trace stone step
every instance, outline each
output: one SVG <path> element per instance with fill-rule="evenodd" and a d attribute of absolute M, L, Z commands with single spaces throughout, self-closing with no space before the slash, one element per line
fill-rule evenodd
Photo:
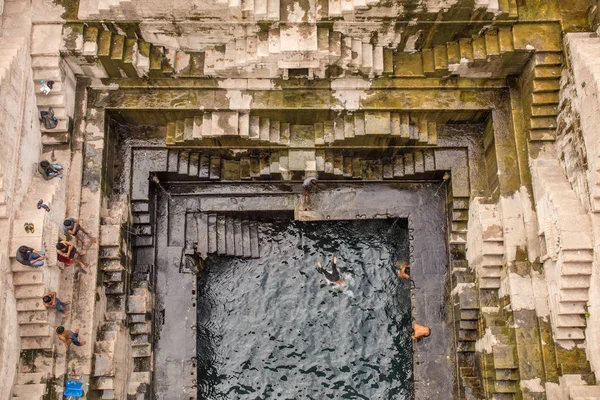
<path fill-rule="evenodd" d="M 561 256 L 564 263 L 575 262 L 573 263 L 588 262 L 593 262 L 593 250 L 568 250 L 562 249 Z"/>
<path fill-rule="evenodd" d="M 499 256 L 504 255 L 504 246 L 503 242 L 499 241 L 484 241 L 483 243 L 482 241 L 483 249 L 482 251 L 484 255 L 486 255 Z"/>
<path fill-rule="evenodd" d="M 197 253 L 200 254 L 201 258 L 204 260 L 209 252 L 208 235 L 208 215 L 205 213 L 199 213 L 196 218 L 197 234 L 198 241 L 196 249 Z"/>
<path fill-rule="evenodd" d="M 14 286 L 31 285 L 44 284 L 44 270 L 41 268 L 36 268 L 29 271 L 13 272 L 13 282 Z"/>
<path fill-rule="evenodd" d="M 189 151 L 180 151 L 179 153 L 178 168 L 178 174 L 187 175 L 189 171 Z"/>
<path fill-rule="evenodd" d="M 226 217 L 225 225 L 226 231 L 225 235 L 226 255 L 231 256 L 235 256 L 235 240 L 234 223 L 234 219 L 230 216 Z"/>
<path fill-rule="evenodd" d="M 252 258 L 260 258 L 259 238 L 258 225 L 257 221 L 250 221 L 250 241 Z"/>
<path fill-rule="evenodd" d="M 26 385 L 17 385 L 13 386 L 12 393 L 13 398 L 22 398 L 30 400 L 42 400 L 46 394 L 46 384 L 28 384 Z"/>
<path fill-rule="evenodd" d="M 31 285 L 27 285 L 17 286 L 16 285 L 14 293 L 16 299 L 39 298 L 41 298 L 45 292 L 45 286 L 42 284 L 35 284 Z"/>
<path fill-rule="evenodd" d="M 92 383 L 91 385 L 93 390 L 113 390 L 115 389 L 115 385 L 114 378 L 112 377 L 106 377 L 102 376 L 104 377 L 97 377 L 92 379 Z"/>
<path fill-rule="evenodd" d="M 587 302 L 589 299 L 589 294 L 587 289 L 562 289 L 559 293 L 561 303 L 580 302 Z"/>
<path fill-rule="evenodd" d="M 585 339 L 584 329 L 580 328 L 567 328 L 557 327 L 554 336 L 554 340 L 581 340 Z"/>
<path fill-rule="evenodd" d="M 130 333 L 133 335 L 143 334 L 147 334 L 151 333 L 151 325 L 150 321 L 146 321 L 144 322 L 131 324 L 130 327 Z"/>
<path fill-rule="evenodd" d="M 557 326 L 562 327 L 583 327 L 587 326 L 585 317 L 582 315 L 557 315 Z"/>
<path fill-rule="evenodd" d="M 54 346 L 54 341 L 53 337 L 49 336 L 42 336 L 38 337 L 21 337 L 21 350 L 45 349 L 52 349 Z"/>
<path fill-rule="evenodd" d="M 42 297 L 37 297 L 34 298 L 17 299 L 16 308 L 18 312 L 31 311 L 45 311 L 46 309 L 43 304 Z"/>
<path fill-rule="evenodd" d="M 17 321 L 19 325 L 32 324 L 48 324 L 48 310 L 40 310 L 38 311 L 24 311 L 18 312 L 17 317 Z"/>
<path fill-rule="evenodd" d="M 586 313 L 587 301 L 573 301 L 569 302 L 558 302 L 558 310 L 559 314 L 564 315 L 583 315 Z"/>
<path fill-rule="evenodd" d="M 216 222 L 217 250 L 217 254 L 221 255 L 225 255 L 227 253 L 226 240 L 226 216 L 218 214 Z"/>
<path fill-rule="evenodd" d="M 595 386 L 573 386 L 569 387 L 569 395 L 572 400 L 595 400 L 600 399 L 600 384 Z"/>
<path fill-rule="evenodd" d="M 152 347 L 150 343 L 145 343 L 147 344 L 135 345 L 137 346 L 132 346 L 132 357 L 136 358 L 151 357 L 152 355 Z"/>
<path fill-rule="evenodd" d="M 240 219 L 236 218 L 233 222 L 234 236 L 235 247 L 234 251 L 234 255 L 238 257 L 242 257 L 244 255 L 243 252 L 243 241 L 242 222 Z"/>
<path fill-rule="evenodd" d="M 208 254 L 212 254 L 217 252 L 217 214 L 208 214 L 207 224 L 208 240 Z"/>
<path fill-rule="evenodd" d="M 501 278 L 499 277 L 480 277 L 480 280 L 479 285 L 480 289 L 499 289 L 501 285 Z"/>
<path fill-rule="evenodd" d="M 592 264 L 587 262 L 582 262 L 578 263 L 576 262 L 564 263 L 564 261 L 561 265 L 561 275 L 565 276 L 574 275 L 583 275 L 590 276 L 592 273 Z"/>
<path fill-rule="evenodd" d="M 563 275 L 560 279 L 560 289 L 587 289 L 590 287 L 591 275 Z"/>
<path fill-rule="evenodd" d="M 30 372 L 26 373 L 17 373 L 16 385 L 24 385 L 39 384 L 43 382 L 49 378 L 49 374 L 45 372 Z"/>
<path fill-rule="evenodd" d="M 252 249 L 251 236 L 250 231 L 251 225 L 250 221 L 246 220 L 242 220 L 242 247 L 243 257 L 248 258 L 252 257 Z"/>
<path fill-rule="evenodd" d="M 47 337 L 51 335 L 51 330 L 49 325 L 45 323 L 40 324 L 29 324 L 19 325 L 19 333 L 20 337 Z"/>

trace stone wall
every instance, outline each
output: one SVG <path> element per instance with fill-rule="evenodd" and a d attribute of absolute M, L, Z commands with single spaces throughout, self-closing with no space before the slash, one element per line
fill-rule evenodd
<path fill-rule="evenodd" d="M 4 38 L 0 47 L 5 47 L 2 51 L 13 56 L 13 60 L 4 71 L 0 84 L 0 108 L 2 115 L 0 126 L 0 168 L 2 172 L 4 188 L 10 209 L 17 210 L 28 190 L 42 150 L 39 125 L 29 51 L 29 46 L 25 38 Z M 9 214 L 8 219 L 0 219 L 0 335 L 3 339 L 0 343 L 0 399 L 8 399 L 15 374 L 19 356 L 19 336 L 16 315 L 16 303 L 14 297 L 8 250 L 9 246 L 9 231 L 14 215 Z"/>
<path fill-rule="evenodd" d="M 600 144 L 598 137 L 600 99 L 597 97 L 600 90 L 600 66 L 597 56 L 597 49 L 600 44 L 600 39 L 589 33 L 566 34 L 565 43 L 569 58 L 568 68 L 563 72 L 561 103 L 559 119 L 557 148 L 561 162 L 566 171 L 569 181 L 582 203 L 590 213 L 592 220 L 592 231 L 594 251 L 594 258 L 589 295 L 586 336 L 589 359 L 596 374 L 600 371 L 600 354 L 592 349 L 597 349 L 600 344 L 600 253 Z"/>

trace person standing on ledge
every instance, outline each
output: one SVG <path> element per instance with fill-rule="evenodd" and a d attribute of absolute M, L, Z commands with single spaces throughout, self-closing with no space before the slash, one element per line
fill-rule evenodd
<path fill-rule="evenodd" d="M 77 346 L 81 346 L 86 344 L 86 341 L 79 342 L 79 329 L 75 330 L 74 332 L 70 330 L 65 330 L 64 326 L 55 326 L 55 331 L 60 340 L 64 343 L 67 348 L 69 348 L 71 343 Z"/>
<path fill-rule="evenodd" d="M 323 268 L 321 263 L 317 261 L 317 266 L 318 270 L 322 273 L 329 282 L 334 283 L 338 285 L 340 285 L 344 284 L 344 282 L 338 270 L 336 265 L 337 263 L 337 258 L 335 255 L 333 258 L 332 271 L 331 273 Z"/>
<path fill-rule="evenodd" d="M 412 338 L 413 340 L 417 340 L 421 338 L 428 337 L 430 336 L 431 332 L 430 328 L 425 326 L 420 325 L 416 323 L 415 323 L 413 327 L 413 333 Z"/>
<path fill-rule="evenodd" d="M 312 201 L 312 197 L 314 193 L 317 189 L 317 179 L 313 177 L 309 177 L 304 180 L 304 181 L 302 185 L 303 189 L 303 204 L 306 204 L 307 197 L 310 204 Z"/>

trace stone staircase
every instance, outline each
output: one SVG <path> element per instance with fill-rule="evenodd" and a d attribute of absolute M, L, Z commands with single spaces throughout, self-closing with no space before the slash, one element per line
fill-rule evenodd
<path fill-rule="evenodd" d="M 126 398 L 126 380 L 129 345 L 123 325 L 119 322 L 106 322 L 98 327 L 97 339 L 94 344 L 93 365 L 91 384 L 92 390 L 100 392 L 101 399 L 122 399 Z"/>
<path fill-rule="evenodd" d="M 533 76 L 528 89 L 531 93 L 530 100 L 530 108 L 529 112 L 530 116 L 527 126 L 530 141 L 554 141 L 556 138 L 556 134 L 559 100 L 560 82 L 562 67 L 563 55 L 559 52 L 550 52 L 546 53 L 536 53 L 533 59 Z"/>
<path fill-rule="evenodd" d="M 57 256 L 55 246 L 59 238 L 59 227 L 44 210 L 38 210 L 36 205 L 38 200 L 43 198 L 46 204 L 52 208 L 54 203 L 54 196 L 61 182 L 57 179 L 49 181 L 45 181 L 36 174 L 29 189 L 13 222 L 13 231 L 11 237 L 10 255 L 17 306 L 19 328 L 22 349 L 53 349 L 53 335 L 49 322 L 49 314 L 42 303 L 42 295 L 53 288 L 57 288 L 59 272 L 54 268 L 57 264 Z M 46 250 L 46 259 L 43 267 L 35 268 L 24 266 L 15 260 L 16 251 L 20 245 L 26 245 L 37 250 Z M 25 232 L 24 227 L 25 222 L 34 223 L 35 231 L 32 235 Z"/>
<path fill-rule="evenodd" d="M 100 78 L 110 77 L 114 78 L 129 77 L 152 77 L 157 78 L 172 75 L 174 71 L 173 67 L 174 63 L 175 52 L 162 46 L 155 46 L 143 40 L 128 36 L 108 30 L 105 25 L 100 26 L 77 24 L 64 24 L 63 41 L 61 49 L 76 74 Z"/>
<path fill-rule="evenodd" d="M 456 340 L 456 348 L 457 358 L 461 365 L 458 378 L 462 383 L 461 388 L 468 389 L 474 397 L 482 391 L 481 377 L 479 369 L 473 366 L 477 365 L 476 352 L 476 343 L 478 336 L 478 331 L 480 315 L 480 308 L 478 292 L 475 281 L 476 277 L 467 259 L 466 249 L 467 235 L 466 228 L 469 223 L 469 198 L 463 197 L 454 197 L 451 191 L 449 195 L 448 211 L 451 216 L 451 225 L 449 241 L 450 264 L 452 279 L 452 289 L 451 294 L 454 307 L 453 313 L 454 319 L 454 333 Z"/>
<path fill-rule="evenodd" d="M 515 347 L 511 343 L 512 331 L 506 313 L 499 307 L 482 307 L 481 313 L 482 325 L 481 329 L 486 334 L 477 342 L 477 346 L 482 346 L 481 365 L 483 388 L 487 398 L 492 398 L 502 400 L 511 400 L 517 398 L 521 394 L 519 383 L 520 377 Z"/>
<path fill-rule="evenodd" d="M 218 152 L 205 151 L 201 153 L 188 150 L 170 149 L 168 155 L 168 172 L 206 180 L 227 180 L 280 179 L 287 180 L 292 179 L 290 165 L 290 150 L 261 150 L 235 160 L 223 156 Z M 305 171 L 312 172 L 325 179 L 380 180 L 407 179 L 437 172 L 434 150 L 419 150 L 395 155 L 391 157 L 375 159 L 362 156 L 360 152 L 341 152 L 325 149 L 317 149 L 312 152 L 314 159 L 312 170 Z M 152 230 L 146 226 L 149 222 L 150 218 L 145 209 L 134 213 L 134 221 L 136 221 L 136 244 L 145 245 L 153 245 L 151 240 Z M 461 244 L 466 244 L 466 223 L 468 215 L 460 210 L 454 214 L 452 241 Z"/>
<path fill-rule="evenodd" d="M 469 264 L 474 268 L 477 274 L 478 286 L 481 289 L 500 289 L 501 278 L 503 269 L 505 264 L 504 253 L 504 242 L 502 226 L 498 209 L 497 204 L 493 203 L 488 204 L 483 203 L 483 199 L 474 199 L 471 204 L 469 221 L 472 223 L 468 230 L 474 239 L 468 246 L 467 251 L 467 256 L 469 260 Z"/>
<path fill-rule="evenodd" d="M 310 76 L 325 77 L 327 68 L 332 65 L 337 65 L 346 70 L 362 73 L 371 77 L 383 75 L 387 56 L 388 66 L 393 53 L 391 49 L 383 50 L 389 43 L 373 43 L 370 34 L 363 37 L 352 37 L 326 27 L 318 27 L 314 25 L 272 27 L 266 32 L 231 40 L 223 45 L 208 47 L 205 52 L 204 67 L 204 74 L 208 76 L 227 74 L 229 72 L 237 72 L 241 68 L 249 71 L 270 65 L 274 68 L 283 70 L 283 78 L 287 77 L 290 69 L 308 68 Z"/>
<path fill-rule="evenodd" d="M 327 5 L 328 17 L 333 18 L 340 17 L 347 14 L 352 14 L 361 10 L 369 9 L 371 6 L 375 6 L 379 4 L 381 0 L 328 0 Z"/>
<path fill-rule="evenodd" d="M 48 390 L 47 383 L 53 375 L 51 366 L 49 369 L 47 365 L 40 365 L 40 363 L 36 363 L 36 372 L 18 372 L 15 383 L 12 389 L 12 395 L 11 399 L 16 400 L 43 400 L 47 398 L 48 394 Z"/>
<path fill-rule="evenodd" d="M 52 129 L 46 129 L 41 123 L 42 141 L 43 145 L 58 145 L 70 142 L 71 120 L 73 113 L 73 103 L 74 97 L 75 79 L 69 67 L 60 55 L 60 43 L 62 36 L 62 25 L 35 25 L 33 37 L 38 38 L 32 42 L 31 51 L 31 59 L 36 98 L 38 109 L 38 118 L 40 111 L 47 111 L 51 106 L 58 121 L 58 125 Z M 50 93 L 46 95 L 39 90 L 43 85 L 41 81 L 47 82 L 51 80 L 55 82 Z M 47 39 L 43 43 L 41 38 Z"/>
<path fill-rule="evenodd" d="M 333 120 L 314 123 L 314 145 L 322 145 L 339 144 L 347 140 L 358 140 L 362 138 L 377 136 L 387 136 L 414 144 L 423 145 L 437 145 L 437 123 L 422 115 L 394 112 L 374 111 L 341 114 Z M 227 138 L 238 138 L 244 140 L 251 140 L 278 145 L 290 145 L 290 138 L 291 124 L 251 114 L 247 112 L 229 111 L 210 111 L 194 117 L 167 123 L 166 134 L 166 145 L 197 145 L 200 141 Z"/>
<path fill-rule="evenodd" d="M 546 247 L 545 264 L 545 273 L 550 293 L 549 300 L 555 341 L 567 348 L 574 340 L 577 344 L 585 339 L 587 305 L 591 280 L 593 257 L 592 227 L 590 218 L 570 185 L 558 160 L 547 160 L 539 159 L 534 161 L 532 171 L 536 179 L 534 189 L 538 206 L 538 214 L 544 243 Z"/>
<path fill-rule="evenodd" d="M 221 44 L 208 44 L 204 51 L 188 52 L 149 43 L 139 38 L 136 33 L 123 30 L 111 31 L 105 26 L 72 24 L 65 24 L 61 50 L 75 73 L 101 78 L 186 76 L 191 77 L 215 76 L 224 77 L 240 77 L 244 74 L 259 78 L 289 77 L 290 70 L 307 68 L 309 77 L 326 78 L 331 66 L 338 66 L 341 73 L 361 74 L 370 77 L 385 75 L 439 77 L 450 75 L 468 77 L 502 78 L 520 72 L 536 49 L 530 45 L 523 44 L 522 32 L 509 25 L 498 26 L 482 31 L 482 33 L 411 53 L 394 51 L 391 38 L 378 39 L 369 32 L 349 35 L 326 26 L 307 25 L 283 25 L 249 36 L 233 37 Z M 536 56 L 535 79 L 532 84 L 532 106 L 537 113 L 532 115 L 531 128 L 542 136 L 554 104 L 552 92 L 557 91 L 553 66 L 563 61 L 560 51 L 548 51 L 540 49 Z"/>
<path fill-rule="evenodd" d="M 131 350 L 134 361 L 133 370 L 129 371 L 128 386 L 128 395 L 137 399 L 142 398 L 149 398 L 151 391 L 150 387 L 153 369 L 153 353 L 152 349 L 153 335 L 152 323 L 153 307 L 152 295 L 148 288 L 143 286 L 133 289 L 132 294 L 127 297 L 127 314 L 131 337 Z"/>
<path fill-rule="evenodd" d="M 211 254 L 222 256 L 240 257 L 247 258 L 260 258 L 259 231 L 258 222 L 247 218 L 233 215 L 217 213 L 197 213 L 195 216 L 197 229 L 193 238 L 185 238 L 194 244 L 197 253 L 204 259 Z"/>

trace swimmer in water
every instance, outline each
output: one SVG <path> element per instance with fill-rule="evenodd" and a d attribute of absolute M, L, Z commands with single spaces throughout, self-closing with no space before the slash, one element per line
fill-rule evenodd
<path fill-rule="evenodd" d="M 320 262 L 317 262 L 317 266 L 319 271 L 324 274 L 325 278 L 330 282 L 335 284 L 340 285 L 344 284 L 344 280 L 341 277 L 336 265 L 337 261 L 337 257 L 335 255 L 333 258 L 332 271 L 331 273 L 323 268 Z"/>
<path fill-rule="evenodd" d="M 408 264 L 403 262 L 397 261 L 395 266 L 400 268 L 397 271 L 398 277 L 402 279 L 410 280 L 411 279 L 410 274 L 410 268 Z"/>
<path fill-rule="evenodd" d="M 415 323 L 413 327 L 413 333 L 412 338 L 413 340 L 417 340 L 421 338 L 425 338 L 430 336 L 431 332 L 430 328 L 425 326 L 420 325 L 416 323 Z"/>

